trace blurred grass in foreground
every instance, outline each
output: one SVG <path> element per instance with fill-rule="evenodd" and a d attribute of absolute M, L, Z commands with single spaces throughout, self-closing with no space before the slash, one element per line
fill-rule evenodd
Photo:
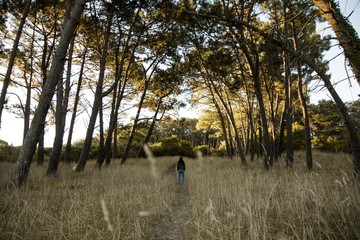
<path fill-rule="evenodd" d="M 204 158 L 196 160 L 186 159 L 185 187 L 189 190 L 189 222 L 186 236 L 190 239 L 360 239 L 360 185 L 353 177 L 353 169 L 350 156 L 343 154 L 333 154 L 314 152 L 314 171 L 309 174 L 305 168 L 305 157 L 303 152 L 297 152 L 293 169 L 285 169 L 283 165 L 284 159 L 279 159 L 270 172 L 263 172 L 261 160 L 249 162 L 249 169 L 242 168 L 239 159 Z M 173 157 L 155 159 L 159 175 L 156 179 L 151 172 L 151 163 L 145 160 L 130 160 L 124 166 L 114 159 L 109 168 L 104 168 L 100 171 L 94 168 L 94 162 L 89 161 L 83 173 L 73 173 L 70 165 L 60 164 L 55 178 L 45 177 L 46 166 L 32 165 L 26 187 L 16 190 L 8 185 L 9 174 L 15 166 L 10 163 L 0 163 L 0 239 L 152 239 L 161 226 L 163 216 L 171 214 L 177 192 L 175 165 L 178 159 Z M 103 214 L 108 211 L 108 215 L 106 221 Z"/>

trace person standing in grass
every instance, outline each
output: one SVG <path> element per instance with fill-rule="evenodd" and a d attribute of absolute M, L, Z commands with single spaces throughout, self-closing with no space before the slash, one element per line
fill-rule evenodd
<path fill-rule="evenodd" d="M 181 180 L 182 178 L 182 182 L 184 185 L 184 181 L 185 167 L 185 163 L 182 157 L 180 157 L 178 162 L 177 164 L 178 180 L 178 184 L 181 184 Z"/>

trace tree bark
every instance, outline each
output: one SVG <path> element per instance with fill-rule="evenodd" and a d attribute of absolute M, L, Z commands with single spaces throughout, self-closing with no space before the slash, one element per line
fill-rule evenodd
<path fill-rule="evenodd" d="M 55 136 L 52 149 L 50 154 L 50 158 L 49 163 L 47 170 L 47 175 L 51 175 L 54 176 L 58 167 L 59 159 L 61 152 L 62 143 L 63 135 L 63 130 L 64 130 L 62 118 L 63 118 L 63 93 L 64 93 L 62 73 L 57 85 L 56 95 L 55 126 Z"/>
<path fill-rule="evenodd" d="M 42 165 L 43 165 L 45 160 L 44 143 L 45 127 L 45 122 L 41 131 L 38 141 L 37 154 L 37 165 L 41 166 Z M 23 145 L 25 143 L 25 139 L 24 141 Z"/>
<path fill-rule="evenodd" d="M 49 165 L 47 171 L 47 175 L 55 175 L 58 167 L 59 162 L 62 149 L 64 133 L 65 129 L 66 119 L 68 105 L 68 101 L 70 92 L 71 68 L 72 68 L 72 59 L 75 40 L 75 34 L 72 39 L 71 45 L 69 51 L 69 53 L 67 69 L 65 85 L 65 90 L 64 90 L 62 77 L 59 81 L 57 89 L 56 110 L 55 116 L 56 118 L 55 122 L 56 126 L 56 133 L 54 141 L 52 150 L 50 154 L 50 158 Z"/>
<path fill-rule="evenodd" d="M 332 0 L 313 0 L 313 2 L 319 9 L 321 14 L 324 16 L 331 26 L 341 46 L 344 50 L 345 55 L 349 62 L 352 68 L 359 85 L 360 85 L 360 40 L 357 35 L 356 31 L 346 18 L 342 15 L 337 3 Z"/>
<path fill-rule="evenodd" d="M 26 181 L 34 152 L 40 136 L 43 129 L 45 120 L 57 82 L 60 79 L 65 60 L 67 50 L 84 8 L 86 0 L 76 0 L 73 10 L 71 14 L 71 18 L 64 22 L 61 34 L 60 41 L 55 53 L 49 73 L 48 78 L 44 86 L 43 91 L 40 97 L 39 103 L 36 109 L 35 114 L 21 150 L 17 162 L 16 167 L 11 176 L 11 181 L 14 185 L 19 187 Z"/>

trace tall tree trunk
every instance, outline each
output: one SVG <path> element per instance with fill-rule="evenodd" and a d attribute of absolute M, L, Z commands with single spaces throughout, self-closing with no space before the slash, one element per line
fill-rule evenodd
<path fill-rule="evenodd" d="M 247 101 L 247 105 L 248 109 L 247 113 L 248 119 L 250 126 L 250 143 L 251 141 L 250 148 L 250 158 L 252 162 L 254 160 L 255 152 L 258 152 L 256 144 L 258 140 L 257 139 L 256 131 L 255 129 L 254 122 L 254 118 L 253 114 L 254 110 L 254 99 L 251 100 L 250 97 L 252 94 L 250 93 L 248 84 L 246 84 L 245 87 L 247 98 L 246 96 Z"/>
<path fill-rule="evenodd" d="M 136 158 L 143 157 L 145 157 L 145 153 L 143 147 L 149 142 L 156 124 L 157 120 L 157 116 L 160 110 L 164 96 L 163 96 L 161 97 L 160 97 L 158 102 L 157 105 L 156 110 L 152 119 L 152 121 L 148 130 L 147 134 L 144 139 L 142 144 L 136 156 Z"/>
<path fill-rule="evenodd" d="M 231 147 L 229 141 L 228 133 L 227 132 L 225 118 L 218 103 L 215 98 L 213 94 L 212 96 L 212 100 L 217 110 L 221 125 L 224 136 L 226 148 L 227 158 L 233 159 L 232 158 L 233 156 Z"/>
<path fill-rule="evenodd" d="M 59 80 L 58 81 L 56 93 L 56 102 L 55 123 L 55 136 L 52 150 L 51 150 L 49 163 L 47 171 L 47 175 L 51 175 L 54 176 L 56 172 L 58 165 L 61 152 L 62 143 L 63 135 L 63 131 L 64 127 L 62 126 L 63 122 L 62 120 L 63 116 L 63 95 L 64 93 L 62 73 L 61 76 Z"/>
<path fill-rule="evenodd" d="M 31 106 L 31 92 L 32 82 L 32 78 L 30 78 L 30 80 L 28 84 L 27 83 L 26 92 L 26 100 L 24 112 L 24 124 L 23 139 L 23 143 L 25 138 L 25 137 L 29 129 L 30 124 Z"/>
<path fill-rule="evenodd" d="M 30 126 L 31 104 L 31 95 L 32 89 L 34 62 L 34 52 L 35 32 L 37 20 L 36 17 L 37 13 L 37 9 L 36 8 L 35 18 L 32 31 L 31 45 L 30 48 L 30 75 L 29 80 L 26 84 L 26 100 L 24 112 L 24 124 L 23 139 L 23 143 Z"/>
<path fill-rule="evenodd" d="M 41 131 L 38 141 L 37 154 L 37 165 L 43 165 L 45 158 L 44 147 L 44 143 L 45 127 L 45 122 Z"/>
<path fill-rule="evenodd" d="M 292 84 L 292 78 L 290 72 L 290 65 L 289 54 L 287 51 L 283 51 L 284 76 L 285 94 L 285 99 L 286 103 L 285 103 L 287 111 L 286 114 L 286 128 L 287 132 L 286 151 L 286 167 L 292 167 L 294 160 L 293 134 L 292 126 L 293 122 L 293 117 L 292 112 L 293 108 L 292 103 L 293 99 Z M 289 39 L 288 28 L 287 11 L 286 0 L 283 4 L 284 24 L 284 45 L 288 47 Z"/>
<path fill-rule="evenodd" d="M 104 122 L 103 113 L 103 109 L 102 98 L 101 100 L 101 104 L 99 106 L 99 146 L 98 159 L 97 161 L 105 155 L 104 142 Z"/>
<path fill-rule="evenodd" d="M 288 57 L 288 53 L 284 51 L 284 65 L 285 73 L 284 77 L 285 87 L 285 98 L 286 104 L 285 102 L 286 110 L 286 133 L 287 131 L 286 140 L 286 166 L 288 167 L 292 167 L 294 160 L 293 136 L 292 129 L 292 124 L 293 120 L 292 111 L 293 107 L 292 106 L 292 82 L 290 74 L 290 69 Z"/>
<path fill-rule="evenodd" d="M 357 124 L 351 115 L 350 115 L 346 106 L 334 88 L 328 75 L 326 75 L 322 68 L 317 66 L 310 60 L 306 58 L 301 59 L 313 69 L 316 71 L 316 72 L 324 82 L 325 86 L 330 93 L 342 115 L 345 125 L 349 133 L 352 148 L 353 162 L 356 177 L 360 179 L 360 144 L 358 132 L 358 128 Z"/>
<path fill-rule="evenodd" d="M 59 44 L 56 50 L 49 73 L 48 77 L 40 97 L 39 103 L 37 108 L 29 130 L 27 134 L 23 145 L 20 151 L 15 169 L 11 176 L 11 180 L 15 185 L 19 187 L 26 181 L 34 152 L 35 152 L 38 141 L 42 131 L 44 128 L 44 124 L 46 117 L 57 82 L 60 79 L 65 60 L 67 50 L 75 30 L 78 24 L 86 2 L 86 0 L 77 0 L 74 5 L 70 18 L 64 21 Z"/>
<path fill-rule="evenodd" d="M 82 83 L 84 68 L 87 50 L 86 48 L 85 51 L 83 54 L 83 56 L 80 70 L 79 75 L 76 93 L 75 95 L 74 106 L 72 111 L 72 115 L 70 123 L 67 141 L 66 148 L 64 155 L 64 159 L 65 163 L 70 163 L 71 161 L 71 150 L 72 138 L 75 122 L 75 121 L 77 114 L 77 109 L 80 96 L 80 94 Z"/>
<path fill-rule="evenodd" d="M 234 146 L 232 133 L 231 128 L 231 124 L 229 119 L 226 114 L 226 118 L 225 115 L 224 118 L 225 118 L 227 122 L 226 126 L 227 124 L 228 136 L 229 146 L 230 148 L 229 147 L 230 155 L 230 159 L 234 159 L 233 158 L 235 154 L 235 148 Z"/>
<path fill-rule="evenodd" d="M 129 44 L 132 36 L 134 24 L 135 24 L 139 13 L 140 13 L 141 8 L 139 8 L 128 32 L 128 36 L 125 43 L 125 49 L 123 50 L 120 62 L 118 60 L 119 51 L 120 45 L 120 41 L 115 54 L 116 68 L 116 78 L 114 84 L 113 83 L 114 89 L 112 107 L 109 125 L 104 147 L 104 151 L 98 156 L 97 165 L 98 168 L 101 168 L 104 161 L 106 158 L 106 165 L 109 165 L 111 161 L 111 156 L 116 157 L 117 141 L 117 127 L 118 113 L 128 80 L 128 75 L 130 70 L 131 62 L 128 63 L 125 74 L 125 77 L 123 77 L 123 69 L 130 44 Z M 134 44 L 129 59 L 133 59 L 137 45 L 138 44 Z M 114 141 L 113 151 L 111 151 L 112 138 Z M 141 39 L 141 34 L 139 34 L 137 42 Z M 121 84 L 121 80 L 122 76 L 124 80 L 123 84 Z M 116 89 L 118 85 L 118 90 Z"/>
<path fill-rule="evenodd" d="M 323 80 L 325 86 L 331 95 L 335 102 L 342 115 L 345 125 L 349 133 L 352 148 L 353 162 L 355 171 L 355 175 L 360 179 L 360 143 L 358 133 L 358 129 L 356 123 L 351 115 L 350 115 L 346 106 L 334 88 L 330 80 L 330 76 L 326 74 L 325 70 L 326 68 L 321 65 L 317 64 L 311 59 L 305 56 L 302 56 L 302 61 L 318 74 L 317 75 Z M 260 30 L 255 27 L 240 21 L 234 21 L 238 24 L 244 24 L 248 27 L 257 32 L 267 39 L 273 44 L 280 47 L 284 50 L 294 55 L 294 57 L 298 57 L 294 50 L 275 39 L 265 32 Z M 353 45 L 356 46 L 356 44 Z"/>
<path fill-rule="evenodd" d="M 140 115 L 140 114 L 145 97 L 150 83 L 150 77 L 146 79 L 145 80 L 144 89 L 141 97 L 136 115 L 134 121 L 131 132 L 129 137 L 128 142 L 121 160 L 121 164 L 124 164 L 126 161 L 128 157 L 131 147 L 133 139 L 134 139 L 137 128 L 138 122 Z M 145 78 L 147 77 L 145 76 L 144 76 Z"/>
<path fill-rule="evenodd" d="M 281 115 L 280 122 L 279 138 L 279 142 L 277 146 L 278 150 L 278 153 L 280 157 L 282 154 L 282 150 L 284 139 L 284 135 L 286 127 L 285 125 L 286 125 L 285 119 L 286 117 L 286 112 L 287 110 L 285 105 L 284 107 Z"/>
<path fill-rule="evenodd" d="M 125 50 L 118 68 L 117 66 L 117 76 L 115 80 L 116 85 L 118 85 L 118 89 L 115 89 L 113 95 L 112 109 L 110 119 L 108 130 L 108 134 L 107 134 L 104 147 L 104 151 L 99 156 L 97 162 L 97 168 L 101 168 L 104 161 L 106 158 L 106 165 L 109 165 L 111 160 L 111 147 L 113 135 L 114 132 L 114 148 L 117 148 L 116 143 L 117 145 L 117 137 L 115 133 L 117 126 L 118 114 L 119 110 L 129 78 L 128 76 L 131 64 L 131 63 L 128 64 L 124 78 L 123 85 L 120 80 L 121 80 L 125 58 Z M 132 53 L 132 55 L 135 51 L 135 46 Z M 132 60 L 133 55 L 130 56 Z M 129 37 L 127 43 L 128 45 Z"/>
<path fill-rule="evenodd" d="M 256 52 L 251 52 L 251 47 L 247 45 L 252 43 L 246 43 L 244 33 L 241 26 L 237 34 L 234 29 L 230 27 L 230 31 L 233 37 L 238 43 L 240 47 L 239 49 L 242 53 L 246 61 L 249 66 L 252 76 L 254 86 L 255 94 L 257 98 L 259 106 L 261 122 L 263 137 L 263 149 L 265 153 L 263 165 L 265 170 L 269 170 L 273 163 L 273 154 L 271 146 L 271 142 L 269 133 L 267 120 L 265 108 L 264 101 L 262 93 L 259 72 L 260 71 L 259 67 L 259 58 Z"/>
<path fill-rule="evenodd" d="M 117 149 L 118 151 L 117 147 L 118 149 L 118 138 L 117 140 L 118 131 L 117 124 L 113 132 L 113 138 L 114 138 L 113 142 L 112 157 L 116 158 L 118 154 Z M 106 163 L 108 166 L 110 162 L 110 158 L 108 161 L 106 158 Z"/>
<path fill-rule="evenodd" d="M 113 15 L 113 12 L 110 12 L 108 15 L 106 33 L 105 31 L 104 42 L 100 62 L 100 68 L 99 77 L 96 88 L 92 110 L 86 135 L 83 145 L 80 157 L 77 163 L 75 169 L 77 173 L 84 170 L 88 157 L 91 147 L 93 134 L 95 125 L 101 102 L 102 96 L 102 90 L 105 73 L 106 62 L 109 40 L 111 32 L 110 33 Z M 110 10 L 113 11 L 113 9 Z"/>
<path fill-rule="evenodd" d="M 52 29 L 54 30 L 53 33 L 52 43 L 49 45 L 48 41 L 49 37 L 52 32 L 51 30 L 49 33 L 44 33 L 43 47 L 42 50 L 41 65 L 42 81 L 43 79 L 42 86 L 43 90 L 48 77 L 48 69 L 50 62 L 51 57 L 53 54 L 54 49 L 55 45 L 55 40 L 57 37 L 57 33 L 55 25 Z M 45 159 L 44 144 L 46 122 L 44 122 L 43 128 L 44 128 L 41 133 L 38 144 L 38 151 L 37 162 L 38 166 L 43 164 Z M 64 17 L 64 22 L 66 22 L 67 18 L 67 16 Z M 63 65 L 61 71 L 61 76 L 62 78 L 63 69 Z M 56 25 L 56 22 L 53 24 Z M 52 94 L 51 98 L 54 95 Z M 51 106 L 51 102 L 50 100 L 50 104 Z"/>
<path fill-rule="evenodd" d="M 235 135 L 236 146 L 237 148 L 237 152 L 243 166 L 247 166 L 247 162 L 246 159 L 241 142 L 236 123 L 234 116 L 231 109 L 230 108 L 226 103 L 222 96 L 221 95 L 218 88 L 215 86 L 213 80 L 212 81 L 210 74 L 209 77 L 209 81 L 211 85 L 210 88 L 211 93 L 213 96 L 215 91 L 216 95 L 219 99 L 223 106 L 226 111 L 227 115 L 228 116 Z"/>
<path fill-rule="evenodd" d="M 9 62 L 3 83 L 3 86 L 0 97 L 0 127 L 1 129 L 1 125 L 2 117 L 1 119 L 3 109 L 5 104 L 5 99 L 7 91 L 8 85 L 9 87 L 10 79 L 15 60 L 17 54 L 17 50 L 22 32 L 26 19 L 30 10 L 31 2 L 31 0 L 27 0 L 24 9 L 23 14 L 20 20 L 19 27 L 18 25 L 17 33 L 15 38 L 10 56 Z"/>
<path fill-rule="evenodd" d="M 356 123 L 348 111 L 347 108 L 335 90 L 331 82 L 330 77 L 326 74 L 325 69 L 322 65 L 315 64 L 313 60 L 303 55 L 302 61 L 318 74 L 317 75 L 324 81 L 325 86 L 328 90 L 335 102 L 341 113 L 350 136 L 351 144 L 353 151 L 353 162 L 356 176 L 360 178 L 360 143 L 358 135 L 358 131 Z M 271 43 L 294 55 L 296 57 L 298 57 L 294 50 L 285 45 L 266 32 L 246 22 L 238 20 L 232 19 L 227 19 L 212 15 L 196 14 L 196 15 L 209 18 L 216 19 L 220 21 L 228 23 L 229 27 L 238 26 L 245 26 L 250 29 L 257 32 Z M 352 46 L 356 46 L 355 42 Z M 357 49 L 360 49 L 358 46 Z"/>
<path fill-rule="evenodd" d="M 70 86 L 72 67 L 72 63 L 73 53 L 75 41 L 75 33 L 71 42 L 68 56 L 68 60 L 66 76 L 65 83 L 65 91 L 64 89 L 62 76 L 58 83 L 57 91 L 56 108 L 56 115 L 55 113 L 56 120 L 55 125 L 56 123 L 56 133 L 54 141 L 52 150 L 50 154 L 50 158 L 49 165 L 47 171 L 47 175 L 55 175 L 57 170 L 60 159 L 62 148 L 65 129 L 67 111 L 68 105 L 68 101 L 70 93 Z"/>
<path fill-rule="evenodd" d="M 346 58 L 348 59 L 357 80 L 360 86 L 360 40 L 358 36 L 356 31 L 346 18 L 342 15 L 337 3 L 332 0 L 313 0 L 313 2 L 319 9 L 321 14 L 324 16 L 331 26 L 340 44 L 344 50 Z"/>
<path fill-rule="evenodd" d="M 261 90 L 261 86 L 259 77 L 258 75 L 253 73 L 253 77 L 255 93 L 257 97 L 259 105 L 261 123 L 262 129 L 262 133 L 264 146 L 263 146 L 265 153 L 263 165 L 265 170 L 269 170 L 273 163 L 273 155 L 271 145 L 270 136 L 269 134 L 265 107 L 263 98 Z"/>
<path fill-rule="evenodd" d="M 305 95 L 303 91 L 303 81 L 301 65 L 301 60 L 297 59 L 296 63 L 297 67 L 298 87 L 298 95 L 301 105 L 303 115 L 303 119 L 305 130 L 305 137 L 306 159 L 306 164 L 308 171 L 312 171 L 313 167 L 312 151 L 311 140 L 311 131 L 310 127 L 308 109 Z M 294 20 L 291 21 L 292 32 L 294 37 L 293 38 L 294 48 L 295 52 L 299 51 L 299 42 L 298 35 L 296 27 Z"/>
<path fill-rule="evenodd" d="M 298 75 L 298 93 L 301 105 L 303 116 L 303 120 L 305 128 L 305 137 L 306 157 L 306 165 L 308 170 L 312 172 L 313 166 L 312 152 L 311 139 L 311 131 L 310 127 L 308 110 L 306 100 L 306 98 L 303 91 L 302 77 L 301 70 L 301 66 L 299 62 L 297 63 Z"/>

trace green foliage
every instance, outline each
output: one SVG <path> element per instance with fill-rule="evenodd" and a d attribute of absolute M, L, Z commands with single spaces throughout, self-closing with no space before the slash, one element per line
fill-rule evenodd
<path fill-rule="evenodd" d="M 305 127 L 297 123 L 294 123 L 293 126 L 293 144 L 294 150 L 305 150 L 305 131 L 304 129 Z"/>
<path fill-rule="evenodd" d="M 211 149 L 211 154 L 215 156 L 224 157 L 227 155 L 226 146 L 226 145 L 225 141 L 221 141 L 220 144 L 220 146 L 216 149 Z"/>
<path fill-rule="evenodd" d="M 192 148 L 191 143 L 185 140 L 180 140 L 177 136 L 174 136 L 170 137 L 165 137 L 161 139 L 159 143 L 155 143 L 150 146 L 152 151 L 155 156 L 181 156 L 193 158 L 196 156 L 195 153 L 194 149 Z"/>
<path fill-rule="evenodd" d="M 6 161 L 15 162 L 16 160 L 16 158 L 15 151 L 17 149 L 10 145 L 8 145 L 8 143 L 2 140 L 0 140 L 0 162 Z"/>
<path fill-rule="evenodd" d="M 191 143 L 185 140 L 181 140 L 180 143 L 180 154 L 178 155 L 192 158 L 195 158 L 196 156 L 195 152 L 192 146 L 191 147 Z"/>
<path fill-rule="evenodd" d="M 211 152 L 208 146 L 209 145 L 201 145 L 194 147 L 194 149 L 196 152 L 199 151 L 202 153 L 202 156 L 206 156 L 211 155 Z"/>
<path fill-rule="evenodd" d="M 71 161 L 76 162 L 79 160 L 81 154 L 84 141 L 82 140 L 81 140 L 72 144 L 71 151 L 71 158 L 70 156 Z M 93 140 L 89 154 L 89 158 L 92 159 L 96 158 L 98 156 L 99 146 L 98 141 L 94 139 Z"/>
<path fill-rule="evenodd" d="M 347 131 L 344 125 L 340 112 L 332 101 L 324 100 L 318 102 L 318 105 L 310 105 L 310 109 L 312 120 L 311 125 L 313 132 L 313 138 L 312 143 L 314 148 L 324 151 L 329 151 L 333 152 L 338 151 L 347 152 L 347 153 L 351 152 L 350 142 Z"/>

